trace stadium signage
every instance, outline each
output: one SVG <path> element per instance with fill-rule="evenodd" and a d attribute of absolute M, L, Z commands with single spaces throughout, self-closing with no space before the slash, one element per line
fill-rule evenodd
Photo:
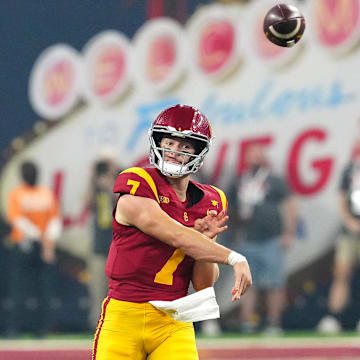
<path fill-rule="evenodd" d="M 49 120 L 58 119 L 70 112 L 81 98 L 92 104 L 110 106 L 116 102 L 125 98 L 132 84 L 138 89 L 162 96 L 168 92 L 181 87 L 188 77 L 208 82 L 211 87 L 230 81 L 236 72 L 240 74 L 244 67 L 242 63 L 261 61 L 263 67 L 273 72 L 274 67 L 295 66 L 304 47 L 312 45 L 312 38 L 306 36 L 298 46 L 289 50 L 278 47 L 266 40 L 262 30 L 262 18 L 272 0 L 248 6 L 246 15 L 240 6 L 208 6 L 195 14 L 184 27 L 174 20 L 167 18 L 160 18 L 149 21 L 142 26 L 135 35 L 133 41 L 129 41 L 124 35 L 116 31 L 106 31 L 97 35 L 86 44 L 80 54 L 67 45 L 61 44 L 50 47 L 39 56 L 32 70 L 29 83 L 29 97 L 34 110 L 42 117 Z M 360 39 L 360 0 L 316 0 L 303 10 L 306 18 L 312 19 L 309 31 L 316 30 L 317 37 L 323 48 L 338 53 L 347 53 Z M 245 55 L 242 49 L 246 44 L 249 51 Z"/>
<path fill-rule="evenodd" d="M 148 21 L 140 28 L 135 35 L 132 48 L 135 67 L 133 74 L 133 78 L 140 89 L 142 87 L 148 90 L 162 93 L 171 89 L 182 77 L 185 69 L 185 63 L 186 59 L 184 34 L 180 25 L 176 21 L 166 18 L 159 18 Z"/>
<path fill-rule="evenodd" d="M 132 62 L 130 58 L 131 53 L 129 49 L 130 45 L 128 39 L 120 33 L 113 31 L 105 31 L 92 38 L 85 46 L 83 50 L 83 63 L 82 70 L 83 82 L 82 93 L 88 102 L 103 105 L 108 105 L 113 103 L 121 97 L 128 88 L 130 81 L 131 68 Z"/>
<path fill-rule="evenodd" d="M 81 62 L 79 54 L 69 46 L 64 44 L 59 44 L 50 47 L 45 50 L 36 61 L 31 73 L 29 85 L 29 95 L 30 101 L 34 109 L 38 114 L 46 119 L 52 120 L 66 115 L 76 104 L 80 97 L 81 81 Z"/>
<path fill-rule="evenodd" d="M 350 50 L 358 43 L 360 35 L 360 0 L 318 0 L 316 1 L 311 1 L 313 21 L 318 40 L 321 45 L 334 51 L 334 52 L 343 53 Z"/>
<path fill-rule="evenodd" d="M 117 32 L 104 32 L 91 39 L 79 54 L 73 50 L 58 53 L 49 50 L 34 71 L 39 73 L 41 79 L 53 79 L 46 82 L 37 80 L 36 94 L 47 107 L 40 114 L 45 119 L 65 119 L 54 123 L 39 121 L 43 131 L 34 131 L 32 141 L 25 136 L 13 140 L 13 155 L 1 174 L 2 195 L 13 187 L 20 161 L 25 158 L 36 158 L 42 169 L 43 182 L 54 187 L 61 202 L 66 228 L 60 245 L 78 254 L 88 255 L 84 245 L 90 244 L 88 229 L 90 223 L 84 199 L 95 161 L 105 156 L 111 156 L 122 168 L 148 164 L 148 137 L 146 131 L 154 117 L 163 109 L 176 103 L 189 103 L 200 108 L 209 118 L 214 130 L 215 140 L 203 167 L 204 173 L 211 183 L 225 190 L 235 173 L 243 171 L 245 155 L 250 143 L 260 143 L 266 150 L 268 159 L 275 171 L 289 179 L 292 188 L 299 198 L 299 213 L 302 225 L 301 237 L 306 241 L 296 241 L 288 256 L 288 268 L 291 272 L 311 261 L 329 249 L 339 225 L 339 215 L 335 206 L 340 173 L 353 151 L 353 140 L 359 133 L 359 100 L 360 96 L 358 71 L 360 54 L 353 46 L 359 39 L 356 26 L 349 19 L 356 19 L 359 15 L 358 1 L 334 0 L 329 1 L 319 0 L 298 3 L 308 21 L 304 39 L 293 49 L 269 48 L 269 42 L 261 42 L 261 13 L 267 4 L 272 5 L 276 0 L 251 1 L 242 7 L 238 5 L 223 7 L 206 6 L 195 14 L 184 27 L 169 19 L 157 19 L 145 24 L 131 41 Z M 319 43 L 318 22 L 332 34 L 339 30 L 341 42 L 327 41 Z M 313 4 L 329 5 L 328 12 L 319 14 Z M 224 8 L 233 10 L 237 20 L 235 28 L 231 19 Z M 230 42 L 220 44 L 225 33 Z M 355 13 L 349 18 L 349 9 Z M 340 22 L 332 11 L 342 18 Z M 209 22 L 200 20 L 208 16 Z M 81 74 L 79 84 L 77 74 Z"/>

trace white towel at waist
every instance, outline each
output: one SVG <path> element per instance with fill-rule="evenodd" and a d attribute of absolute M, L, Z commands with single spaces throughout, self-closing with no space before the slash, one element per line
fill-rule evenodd
<path fill-rule="evenodd" d="M 219 307 L 216 300 L 215 292 L 213 287 L 209 287 L 187 296 L 171 301 L 149 301 L 149 303 L 165 313 L 167 313 L 176 320 L 184 322 L 192 322 L 218 318 L 220 317 Z"/>

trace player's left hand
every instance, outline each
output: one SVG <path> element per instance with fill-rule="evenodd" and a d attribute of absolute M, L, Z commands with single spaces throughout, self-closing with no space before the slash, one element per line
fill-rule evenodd
<path fill-rule="evenodd" d="M 210 210 L 206 216 L 202 218 L 196 219 L 194 225 L 194 229 L 200 232 L 211 239 L 215 239 L 217 235 L 227 230 L 228 226 L 225 224 L 229 218 L 224 211 L 218 213 L 214 210 Z"/>
<path fill-rule="evenodd" d="M 233 287 L 232 290 L 232 300 L 233 302 L 239 300 L 241 296 L 245 293 L 252 284 L 252 278 L 250 269 L 249 265 L 247 261 L 243 261 L 235 264 L 233 266 L 235 282 Z"/>

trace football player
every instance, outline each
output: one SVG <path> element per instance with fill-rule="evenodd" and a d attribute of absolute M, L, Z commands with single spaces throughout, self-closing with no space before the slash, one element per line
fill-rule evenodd
<path fill-rule="evenodd" d="M 199 110 L 191 106 L 177 105 L 161 111 L 149 130 L 150 145 L 150 162 L 154 168 L 130 168 L 122 172 L 115 181 L 114 190 L 119 196 L 113 218 L 113 237 L 106 265 L 106 274 L 109 279 L 109 293 L 103 304 L 93 343 L 93 360 L 145 359 L 188 360 L 198 359 L 193 324 L 176 320 L 168 314 L 159 310 L 148 302 L 155 300 L 172 301 L 187 296 L 190 280 L 196 290 L 212 287 L 218 276 L 218 263 L 233 265 L 235 281 L 232 290 L 232 300 L 236 302 L 252 283 L 249 267 L 245 257 L 215 242 L 217 234 L 226 230 L 226 220 L 227 200 L 224 193 L 217 188 L 190 180 L 190 174 L 198 171 L 210 146 L 212 136 L 209 121 Z"/>

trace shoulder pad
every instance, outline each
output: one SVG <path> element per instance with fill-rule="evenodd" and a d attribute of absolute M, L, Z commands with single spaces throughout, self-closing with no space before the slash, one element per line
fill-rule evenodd
<path fill-rule="evenodd" d="M 222 207 L 222 211 L 223 209 L 226 213 L 227 212 L 228 206 L 228 204 L 226 196 L 224 192 L 220 189 L 212 185 L 210 185 L 210 188 L 214 189 L 213 190 L 218 196 L 220 200 Z"/>
<path fill-rule="evenodd" d="M 121 172 L 118 176 L 115 182 L 113 189 L 114 193 L 128 194 L 150 198 L 155 200 L 160 204 L 157 188 L 154 180 L 150 174 L 145 169 L 138 167 L 132 167 Z"/>

